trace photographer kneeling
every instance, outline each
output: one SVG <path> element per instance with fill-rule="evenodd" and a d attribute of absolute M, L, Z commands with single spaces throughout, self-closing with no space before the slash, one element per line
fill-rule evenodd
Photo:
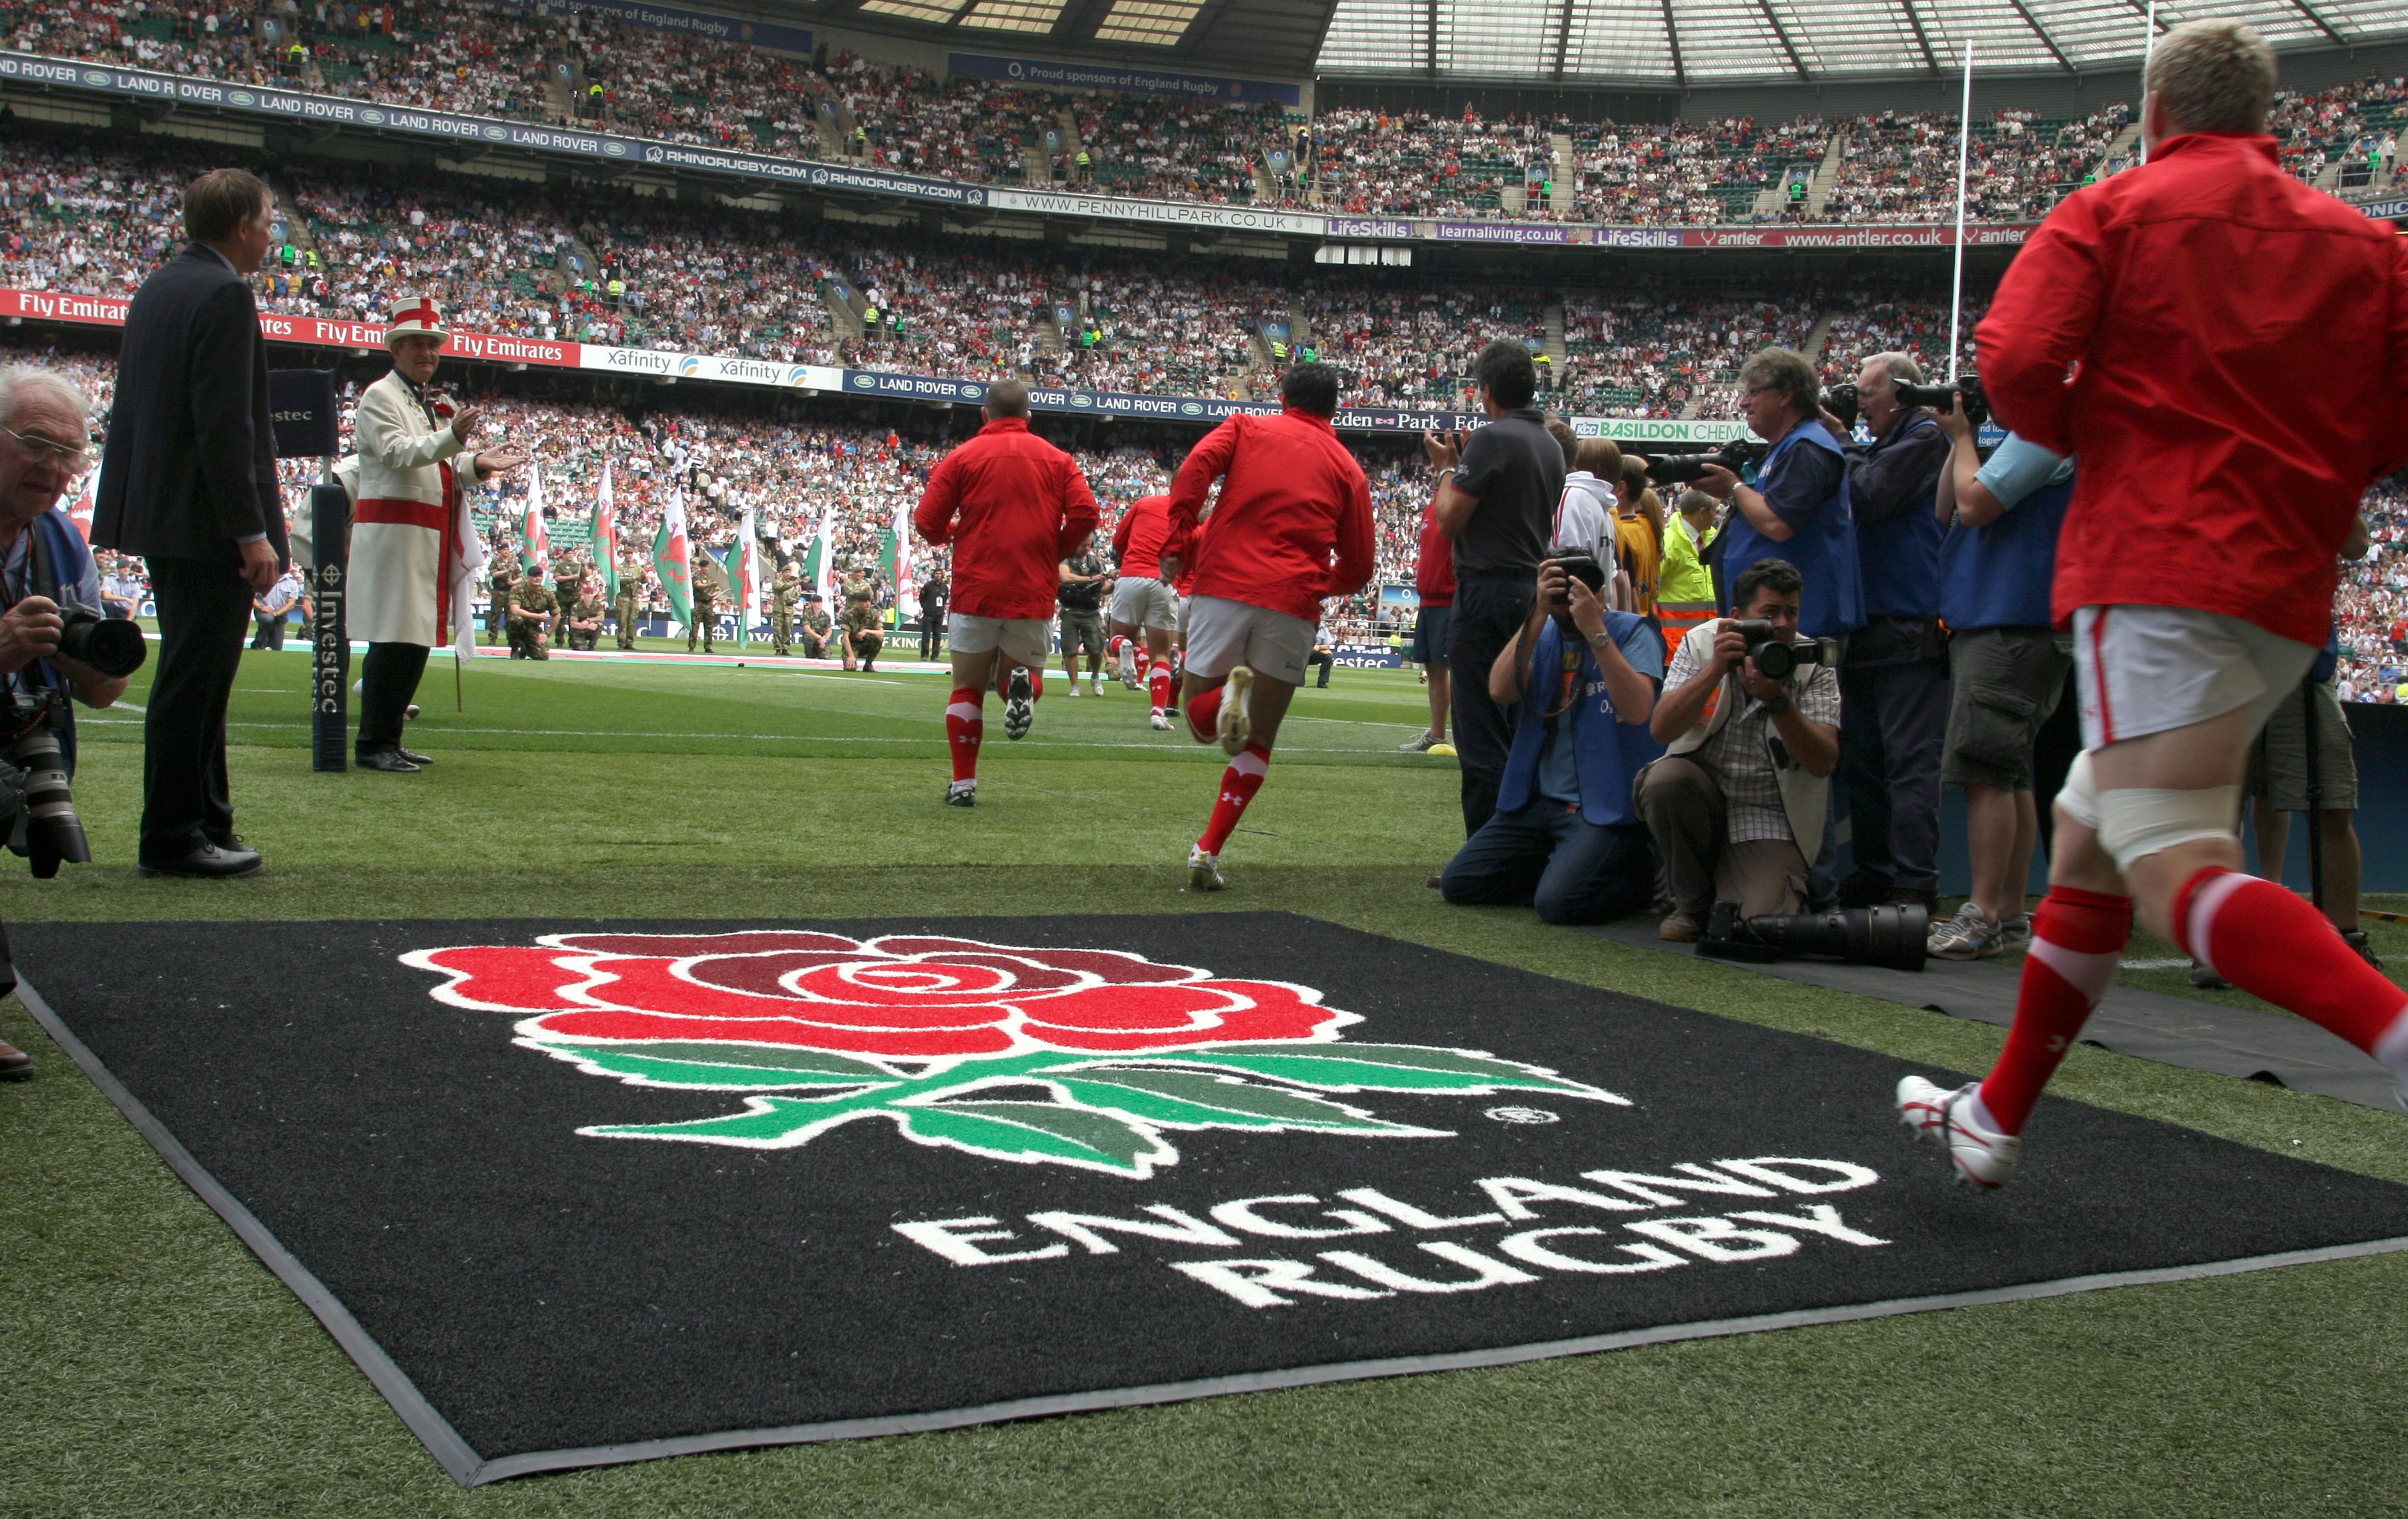
<path fill-rule="evenodd" d="M 1821 845 L 1831 775 L 1838 766 L 1841 709 L 1838 680 L 1825 646 L 1796 639 L 1804 583 L 1797 568 L 1783 559 L 1759 559 L 1741 573 L 1730 590 L 1736 619 L 1718 619 L 1692 630 L 1682 641 L 1651 722 L 1652 734 L 1669 752 L 1642 774 L 1637 802 L 1666 868 L 1674 909 L 1661 923 L 1658 936 L 1669 942 L 1695 942 L 1715 899 L 1740 902 L 1743 915 L 1799 912 L 1803 905 L 1810 857 Z M 1794 652 L 1795 666 L 1779 679 L 1768 676 L 1763 662 L 1773 645 Z"/>
<path fill-rule="evenodd" d="M 127 681 L 60 652 L 63 642 L 82 649 L 105 613 L 94 565 L 80 535 L 57 504 L 90 459 L 88 404 L 78 388 L 55 375 L 18 365 L 0 369 L 0 564 L 9 605 L 0 618 L 0 675 L 8 689 L 0 703 L 0 762 L 23 772 L 24 801 L 10 794 L 6 807 L 22 824 L 33 811 L 41 836 L 16 843 L 34 855 L 36 875 L 52 875 L 60 859 L 89 860 L 67 789 L 75 760 L 75 737 L 68 695 L 99 709 L 121 697 Z M 0 1078 L 29 1075 L 32 1062 L 22 1053 L 0 1042 Z M 0 938 L 0 995 L 15 984 L 4 938 Z M 129 623 L 115 622 L 116 638 L 135 637 L 134 665 L 142 651 Z"/>
<path fill-rule="evenodd" d="M 1632 781 L 1662 750 L 1646 730 L 1662 677 L 1660 640 L 1643 618 L 1605 607 L 1603 569 L 1593 557 L 1570 555 L 1546 561 L 1540 567 L 1536 600 L 1520 631 L 1493 662 L 1487 685 L 1491 698 L 1519 714 L 1500 782 L 1497 810 L 1446 866 L 1440 881 L 1444 899 L 1456 905 L 1532 904 L 1543 923 L 1603 923 L 1643 909 L 1652 896 L 1654 876 L 1645 828 L 1634 816 Z"/>

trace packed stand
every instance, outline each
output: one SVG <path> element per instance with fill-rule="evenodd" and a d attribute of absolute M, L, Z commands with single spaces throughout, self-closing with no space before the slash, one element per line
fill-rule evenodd
<path fill-rule="evenodd" d="M 2080 119 L 2044 119 L 2030 110 L 2006 110 L 1974 121 L 1967 150 L 1967 211 L 1970 221 L 2036 221 L 2098 171 L 2113 140 L 2131 121 L 2130 107 L 2118 104 Z M 1843 222 L 1927 222 L 1950 220 L 1955 215 L 1960 133 L 1955 113 L 1888 112 L 1848 122 L 1840 172 L 1824 208 L 1825 220 Z"/>
<path fill-rule="evenodd" d="M 2372 77 L 2318 92 L 2277 92 L 2268 127 L 2281 141 L 2280 153 L 2285 169 L 2309 184 L 2318 184 L 2331 165 L 2330 187 L 2344 192 L 2387 189 L 2395 179 L 2398 133 L 2408 111 L 2408 79 Z"/>
<path fill-rule="evenodd" d="M 1688 415 L 1724 418 L 1737 416 L 1736 372 L 1748 355 L 1766 346 L 1800 348 L 1814 323 L 1814 314 L 1802 303 L 1762 300 L 1687 303 L 1656 294 L 1633 294 L 1611 297 L 1571 295 L 1565 302 L 1565 355 L 1557 383 L 1558 405 L 1570 411 L 1668 418 Z"/>
<path fill-rule="evenodd" d="M 1575 134 L 1575 156 L 1580 166 L 1579 214 L 1583 220 L 1628 224 L 1711 223 L 1756 220 L 1759 194 L 1810 179 L 1828 150 L 1828 133 L 1819 118 L 1760 128 L 1751 118 L 1737 118 L 1701 123 L 1586 125 Z"/>

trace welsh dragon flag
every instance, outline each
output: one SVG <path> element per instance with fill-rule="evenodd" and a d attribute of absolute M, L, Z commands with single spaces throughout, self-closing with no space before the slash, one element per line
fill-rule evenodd
<path fill-rule="evenodd" d="M 761 581 L 755 512 L 749 505 L 742 514 L 738 538 L 729 548 L 727 566 L 736 610 L 736 633 L 738 648 L 749 646 L 751 623 L 760 610 Z"/>
<path fill-rule="evenodd" d="M 605 458 L 597 494 L 591 541 L 596 567 L 600 573 L 605 601 L 614 601 L 619 592 L 617 528 L 610 461 Z"/>
<path fill-rule="evenodd" d="M 652 550 L 653 566 L 675 620 L 681 623 L 693 623 L 692 582 L 692 554 L 681 489 L 670 491 L 661 524 L 656 533 Z"/>
<path fill-rule="evenodd" d="M 544 523 L 540 464 L 530 461 L 521 534 L 526 553 L 538 572 L 547 572 L 549 568 L 548 537 Z"/>

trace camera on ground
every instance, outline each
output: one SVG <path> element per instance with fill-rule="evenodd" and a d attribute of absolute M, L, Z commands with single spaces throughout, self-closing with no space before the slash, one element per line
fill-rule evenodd
<path fill-rule="evenodd" d="M 1714 903 L 1696 948 L 1700 955 L 1753 963 L 1770 963 L 1783 958 L 1823 957 L 1852 964 L 1919 971 L 1924 969 L 1930 915 L 1921 904 L 1888 905 L 1815 914 L 1779 914 L 1743 915 L 1739 902 L 1720 901 Z"/>
<path fill-rule="evenodd" d="M 1656 485 L 1691 484 L 1703 478 L 1708 466 L 1717 465 L 1737 474 L 1759 463 L 1770 451 L 1769 445 L 1757 439 L 1733 438 L 1711 453 L 1672 453 L 1650 458 L 1647 468 L 1648 479 Z"/>
<path fill-rule="evenodd" d="M 1765 678 L 1775 681 L 1786 680 L 1799 666 L 1824 665 L 1836 667 L 1840 661 L 1840 649 L 1836 640 L 1825 639 L 1799 643 L 1779 638 L 1771 622 L 1761 619 L 1734 620 L 1732 626 L 1745 638 L 1747 654 Z"/>

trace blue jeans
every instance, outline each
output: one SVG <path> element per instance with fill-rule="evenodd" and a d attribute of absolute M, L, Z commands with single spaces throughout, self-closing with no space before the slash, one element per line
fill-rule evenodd
<path fill-rule="evenodd" d="M 1648 832 L 1642 823 L 1603 826 L 1589 824 L 1561 802 L 1536 798 L 1519 810 L 1495 812 L 1445 867 L 1440 884 L 1444 900 L 1456 905 L 1533 905 L 1541 921 L 1551 924 L 1605 923 L 1646 910 L 1654 898 L 1655 871 Z"/>

